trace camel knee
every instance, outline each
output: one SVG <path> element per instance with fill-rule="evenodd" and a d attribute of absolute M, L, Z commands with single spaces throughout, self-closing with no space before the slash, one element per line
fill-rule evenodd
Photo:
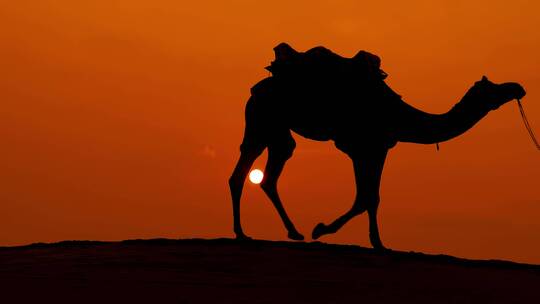
<path fill-rule="evenodd" d="M 234 192 L 241 191 L 243 187 L 247 174 L 245 174 L 243 170 L 235 170 L 232 174 L 228 180 L 228 184 L 231 191 Z"/>
<path fill-rule="evenodd" d="M 241 185 L 240 178 L 236 175 L 234 174 L 229 178 L 228 182 L 229 188 L 232 189 L 236 188 Z"/>
<path fill-rule="evenodd" d="M 377 195 L 377 196 L 373 198 L 370 202 L 371 203 L 367 205 L 370 206 L 367 208 L 371 208 L 376 210 L 378 208 L 380 201 L 379 195 Z"/>
<path fill-rule="evenodd" d="M 240 177 L 236 175 L 232 175 L 229 179 L 228 182 L 229 188 L 233 197 L 233 199 L 240 196 L 243 186 L 243 181 Z"/>
<path fill-rule="evenodd" d="M 349 212 L 350 212 L 352 216 L 356 216 L 361 214 L 367 210 L 365 206 L 355 204 L 351 209 Z"/>
<path fill-rule="evenodd" d="M 361 195 L 360 198 L 365 205 L 368 209 L 375 207 L 377 207 L 380 201 L 380 198 L 378 193 L 371 193 L 367 194 L 368 193 Z"/>
<path fill-rule="evenodd" d="M 378 205 L 380 201 L 379 195 L 373 195 L 369 196 L 365 195 L 363 196 L 359 196 L 354 203 L 352 209 L 351 207 L 350 213 L 355 216 L 358 215 L 362 214 L 364 212 L 369 209 L 377 208 Z"/>
<path fill-rule="evenodd" d="M 266 176 L 265 176 L 260 184 L 261 189 L 266 193 L 277 190 L 277 180 L 276 180 L 273 178 L 269 178 Z"/>

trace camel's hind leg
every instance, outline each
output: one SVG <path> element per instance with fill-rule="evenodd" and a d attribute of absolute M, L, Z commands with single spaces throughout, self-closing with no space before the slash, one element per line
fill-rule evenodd
<path fill-rule="evenodd" d="M 343 215 L 328 225 L 320 223 L 315 227 L 312 233 L 312 238 L 316 239 L 326 234 L 330 234 L 336 232 L 351 219 L 367 210 L 369 217 L 370 240 L 374 248 L 379 249 L 385 249 L 380 239 L 377 221 L 377 211 L 379 203 L 379 187 L 383 168 L 387 152 L 387 149 L 374 149 L 350 155 L 352 159 L 355 173 L 357 193 L 355 201 L 351 209 Z"/>
<path fill-rule="evenodd" d="M 277 183 L 280 175 L 287 160 L 291 157 L 296 144 L 289 130 L 283 130 L 280 132 L 276 132 L 269 138 L 270 140 L 268 147 L 268 159 L 265 170 L 265 175 L 261 184 L 261 187 L 270 199 L 278 212 L 288 232 L 288 238 L 295 240 L 303 240 L 304 236 L 297 231 L 294 225 L 288 216 L 283 206 L 277 190 Z"/>

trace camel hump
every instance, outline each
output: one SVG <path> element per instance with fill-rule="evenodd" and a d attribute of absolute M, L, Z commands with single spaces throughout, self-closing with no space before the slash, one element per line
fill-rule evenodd
<path fill-rule="evenodd" d="M 298 77 L 315 77 L 319 79 L 340 77 L 361 76 L 375 76 L 375 78 L 384 79 L 387 75 L 380 69 L 381 61 L 378 56 L 362 50 L 357 53 L 354 57 L 350 58 L 343 57 L 322 46 L 312 48 L 305 52 L 299 52 L 286 43 L 281 43 L 274 48 L 275 59 L 266 69 L 270 71 L 273 76 L 281 78 Z"/>
<path fill-rule="evenodd" d="M 363 68 L 370 72 L 371 73 L 380 73 L 383 79 L 387 77 L 386 73 L 380 69 L 381 65 L 381 61 L 380 57 L 376 55 L 363 50 L 361 50 L 351 59 L 354 61 Z"/>
<path fill-rule="evenodd" d="M 300 53 L 294 49 L 289 45 L 286 43 L 282 42 L 273 49 L 275 53 L 275 61 L 280 61 L 278 62 L 285 61 L 294 60 Z"/>

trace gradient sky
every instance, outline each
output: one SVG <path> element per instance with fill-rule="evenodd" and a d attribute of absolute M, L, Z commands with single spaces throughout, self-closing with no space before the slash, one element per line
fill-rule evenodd
<path fill-rule="evenodd" d="M 263 69 L 273 58 L 272 48 L 283 40 L 302 51 L 321 44 L 347 57 L 362 49 L 380 55 L 389 85 L 409 103 L 433 114 L 445 112 L 484 74 L 494 82 L 519 81 L 529 94 L 522 100 L 532 125 L 540 135 L 540 4 L 535 1 L 278 1 L 211 1 L 133 0 L 35 1 L 2 1 L 0 12 L 0 246 L 74 239 L 117 240 L 131 238 L 232 237 L 232 219 L 227 179 L 237 159 L 244 125 L 243 111 L 250 87 L 269 73 Z M 398 144 L 389 154 L 383 176 L 379 214 L 382 239 L 389 248 L 455 255 L 472 258 L 495 258 L 540 264 L 540 153 L 534 149 L 521 120 L 515 101 L 486 116 L 475 128 L 450 142 L 442 143 L 438 153 L 433 145 Z M 295 136 L 298 145 L 278 184 L 287 211 L 301 232 L 307 236 L 318 221 L 329 222 L 349 208 L 355 195 L 351 162 L 329 142 L 314 142 Z M 286 233 L 272 205 L 257 186 L 247 184 L 242 202 L 244 231 L 255 238 L 284 240 Z M 369 246 L 366 215 L 349 222 L 338 234 L 325 237 L 321 241 Z M 256 167 L 264 167 L 264 157 L 256 161 Z"/>

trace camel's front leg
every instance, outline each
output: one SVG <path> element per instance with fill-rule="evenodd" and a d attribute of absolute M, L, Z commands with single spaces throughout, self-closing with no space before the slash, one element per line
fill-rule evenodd
<path fill-rule="evenodd" d="M 367 210 L 369 217 L 370 239 L 372 246 L 376 249 L 385 249 L 380 239 L 377 221 L 377 210 L 379 202 L 379 187 L 383 168 L 388 149 L 380 149 L 376 150 L 362 151 L 361 153 L 349 154 L 353 161 L 356 183 L 357 192 L 355 201 L 351 209 L 332 223 L 328 225 L 320 223 L 315 227 L 312 233 L 312 238 L 316 239 L 326 234 L 335 233 L 351 219 Z"/>
<path fill-rule="evenodd" d="M 370 241 L 374 249 L 381 250 L 386 250 L 386 249 L 382 243 L 379 232 L 378 225 L 377 216 L 377 212 L 379 201 L 377 200 L 376 204 L 373 205 L 368 207 L 369 227 L 369 235 Z"/>
<path fill-rule="evenodd" d="M 288 238 L 295 240 L 304 240 L 304 236 L 300 233 L 297 230 L 287 214 L 280 199 L 277 188 L 277 182 L 287 160 L 291 157 L 296 145 L 289 131 L 287 131 L 280 137 L 276 137 L 280 140 L 275 140 L 268 146 L 268 158 L 265 170 L 265 175 L 261 183 L 261 187 L 270 199 L 282 220 L 288 232 Z"/>
<path fill-rule="evenodd" d="M 260 154 L 263 151 L 260 148 L 259 151 L 253 150 L 246 151 L 242 153 L 238 162 L 229 180 L 229 185 L 232 198 L 233 212 L 233 218 L 234 232 L 237 239 L 243 240 L 250 239 L 249 237 L 244 234 L 241 224 L 240 215 L 240 201 L 245 180 L 252 165 L 255 160 Z"/>

